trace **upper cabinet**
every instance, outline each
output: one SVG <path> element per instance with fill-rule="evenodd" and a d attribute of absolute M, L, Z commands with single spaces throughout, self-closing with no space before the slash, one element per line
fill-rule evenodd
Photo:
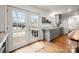
<path fill-rule="evenodd" d="M 51 21 L 47 18 L 46 17 L 42 17 L 42 24 L 47 23 L 51 23 Z"/>
<path fill-rule="evenodd" d="M 42 17 L 42 24 L 45 28 L 45 26 L 56 28 L 54 27 L 59 27 L 60 23 L 61 23 L 60 19 L 60 15 L 59 14 L 52 16 Z"/>

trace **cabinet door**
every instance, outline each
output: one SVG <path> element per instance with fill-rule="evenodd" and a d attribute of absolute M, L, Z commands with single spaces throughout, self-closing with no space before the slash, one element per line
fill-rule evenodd
<path fill-rule="evenodd" d="M 56 34 L 54 29 L 50 30 L 50 38 L 51 40 L 54 39 L 55 35 Z"/>
<path fill-rule="evenodd" d="M 50 31 L 49 30 L 45 30 L 45 39 L 48 41 L 50 41 Z"/>
<path fill-rule="evenodd" d="M 64 27 L 60 28 L 60 34 L 62 35 L 63 34 L 63 30 L 65 29 L 62 28 Z"/>

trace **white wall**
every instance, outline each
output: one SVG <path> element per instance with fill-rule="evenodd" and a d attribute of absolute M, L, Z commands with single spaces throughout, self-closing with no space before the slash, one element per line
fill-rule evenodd
<path fill-rule="evenodd" d="M 0 33 L 2 30 L 3 32 L 5 28 L 4 24 L 5 25 L 4 21 L 5 23 L 5 16 L 4 18 L 5 13 L 4 10 L 5 10 L 3 5 L 1 6 L 0 7 Z"/>
<path fill-rule="evenodd" d="M 76 19 L 74 19 L 74 22 L 71 23 L 71 24 L 69 23 L 69 19 L 71 19 L 72 16 L 76 15 L 74 14 L 75 12 L 70 12 L 71 13 L 63 14 L 63 15 L 61 15 L 61 24 L 60 25 L 61 27 L 64 27 L 64 34 L 68 33 L 69 30 L 70 30 L 69 27 L 75 28 L 75 27 L 73 27 L 75 25 L 77 27 L 79 26 L 79 22 L 76 22 Z M 72 26 L 72 25 L 74 25 Z M 78 13 L 78 12 L 77 13 Z M 73 20 L 73 19 L 72 19 Z M 78 21 L 78 20 L 77 21 Z"/>
<path fill-rule="evenodd" d="M 3 5 L 0 5 L 0 31 L 3 32 L 1 31 L 5 32 L 7 28 L 7 9 L 6 11 L 7 6 Z"/>
<path fill-rule="evenodd" d="M 75 29 L 79 29 L 79 15 L 77 15 L 70 17 L 68 20 L 68 29 L 70 30 Z"/>
<path fill-rule="evenodd" d="M 63 15 L 61 15 L 61 20 L 60 18 L 61 22 L 60 27 L 63 27 L 64 29 L 64 34 L 68 33 L 68 18 L 69 16 L 65 14 Z"/>

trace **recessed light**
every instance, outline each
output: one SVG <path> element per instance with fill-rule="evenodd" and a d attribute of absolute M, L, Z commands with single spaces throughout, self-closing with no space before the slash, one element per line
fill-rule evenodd
<path fill-rule="evenodd" d="M 50 15 L 48 16 L 55 17 L 55 15 L 53 14 L 48 14 Z"/>
<path fill-rule="evenodd" d="M 58 12 L 53 12 L 53 14 L 58 14 Z"/>
<path fill-rule="evenodd" d="M 71 9 L 70 7 L 67 11 L 69 12 L 73 10 Z"/>
<path fill-rule="evenodd" d="M 78 15 L 78 13 L 73 13 L 76 15 Z"/>

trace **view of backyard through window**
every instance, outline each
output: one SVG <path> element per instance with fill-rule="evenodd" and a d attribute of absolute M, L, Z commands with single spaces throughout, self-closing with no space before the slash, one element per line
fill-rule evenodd
<path fill-rule="evenodd" d="M 25 28 L 26 30 L 25 26 L 26 22 L 25 24 L 26 17 L 25 19 L 26 15 L 24 13 L 17 11 L 13 10 L 12 12 L 12 16 L 13 28 L 13 45 L 15 46 L 19 44 L 20 44 L 20 43 L 25 41 Z"/>
<path fill-rule="evenodd" d="M 26 30 L 28 30 L 28 28 L 26 28 L 26 26 L 27 20 L 26 22 L 27 18 L 27 17 L 25 13 L 17 11 L 18 10 L 13 10 L 12 12 L 12 16 L 13 28 L 12 29 L 13 33 L 13 37 L 12 35 L 13 39 L 13 46 L 19 45 L 20 44 L 26 41 L 26 33 L 27 35 Z M 31 22 L 30 20 L 31 24 L 30 22 L 31 26 L 30 28 L 32 31 L 32 28 L 38 28 L 39 24 L 38 26 L 38 18 L 39 16 L 35 14 L 31 14 L 30 17 L 31 15 Z M 31 34 L 31 33 L 30 32 L 30 34 Z"/>
<path fill-rule="evenodd" d="M 37 15 L 33 15 L 32 18 L 32 27 L 38 27 L 38 16 Z"/>

